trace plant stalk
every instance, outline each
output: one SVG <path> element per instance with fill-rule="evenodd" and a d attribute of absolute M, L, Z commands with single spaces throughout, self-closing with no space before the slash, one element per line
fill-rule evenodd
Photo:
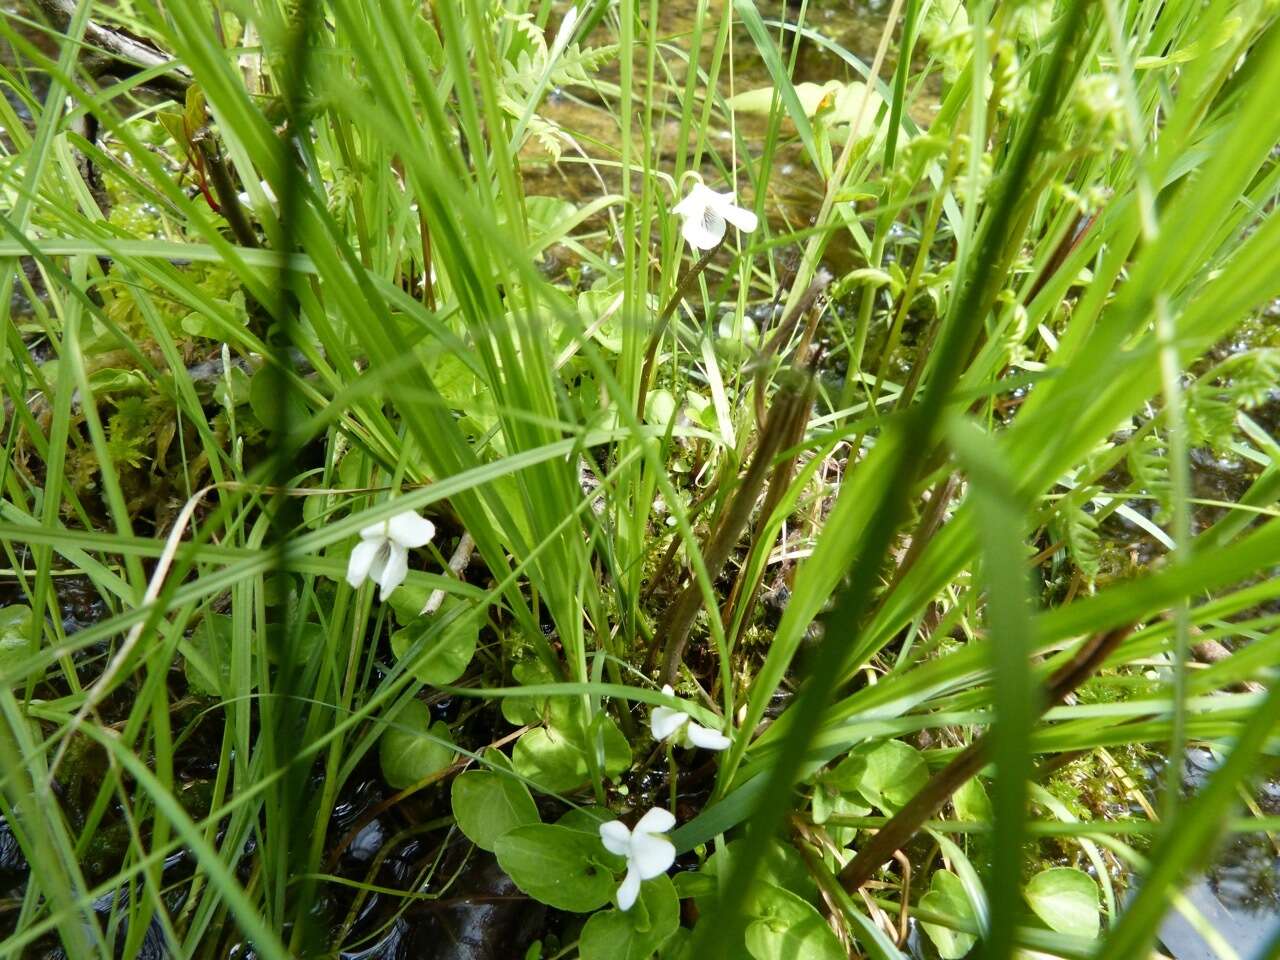
<path fill-rule="evenodd" d="M 931 778 L 915 796 L 877 832 L 840 873 L 839 878 L 846 889 L 852 891 L 861 886 L 921 829 L 922 825 L 943 807 L 954 791 L 979 772 L 989 760 L 991 737 L 989 733 L 974 742 Z M 1130 624 L 1098 635 L 1086 642 L 1072 659 L 1053 674 L 1041 705 L 1041 713 L 1060 702 L 1096 672 L 1110 654 L 1133 630 Z"/>
<path fill-rule="evenodd" d="M 716 579 L 749 522 L 776 455 L 794 422 L 797 407 L 807 411 L 810 378 L 807 373 L 781 384 L 751 463 L 724 515 L 702 554 L 710 580 Z M 702 605 L 701 587 L 696 580 L 689 582 L 674 603 L 669 607 L 656 632 L 656 637 L 667 637 L 660 674 L 663 683 L 674 685 L 693 623 Z M 649 658 L 656 648 L 656 639 Z"/>

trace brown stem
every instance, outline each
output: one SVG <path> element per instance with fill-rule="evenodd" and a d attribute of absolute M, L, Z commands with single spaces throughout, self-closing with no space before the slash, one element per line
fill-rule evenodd
<path fill-rule="evenodd" d="M 989 733 L 976 740 L 929 780 L 921 790 L 877 832 L 840 873 L 839 878 L 846 889 L 852 891 L 862 886 L 874 873 L 915 835 L 925 821 L 934 816 L 945 804 L 953 792 L 979 772 L 989 759 L 991 737 Z M 1096 672 L 1108 656 L 1133 629 L 1131 624 L 1097 635 L 1085 642 L 1072 658 L 1054 673 L 1048 684 L 1041 712 L 1058 703 Z"/>
<path fill-rule="evenodd" d="M 703 272 L 722 245 L 723 241 L 707 251 L 685 274 L 679 282 L 675 292 L 662 311 L 648 341 L 641 375 L 636 412 L 637 419 L 643 422 L 645 410 L 645 402 L 659 344 L 676 309 L 691 289 L 698 276 Z"/>
<path fill-rule="evenodd" d="M 952 473 L 947 479 L 937 484 L 932 490 L 929 502 L 915 530 L 911 536 L 911 541 L 906 553 L 893 574 L 893 581 L 884 595 L 890 597 L 941 527 L 946 511 L 959 487 L 959 476 Z"/>
<path fill-rule="evenodd" d="M 755 361 L 756 373 L 754 380 L 754 400 L 757 423 L 762 424 L 764 420 L 764 403 L 766 379 L 769 368 L 768 360 L 780 351 L 790 339 L 800 321 L 822 297 L 832 279 L 831 273 L 822 268 L 791 311 L 778 326 L 773 335 L 764 345 Z M 805 334 L 794 355 L 797 367 L 805 365 L 808 346 L 821 311 L 818 311 L 806 327 Z"/>
<path fill-rule="evenodd" d="M 735 620 L 741 624 L 741 629 L 745 630 L 753 613 L 765 567 L 761 566 L 759 574 L 753 578 L 750 584 L 746 583 L 750 564 L 744 564 L 740 569 L 726 608 L 725 625 L 727 630 Z M 794 453 L 777 464 L 769 481 L 766 496 L 759 515 L 766 522 L 771 517 L 791 485 L 798 455 Z M 808 421 L 808 416 L 812 393 L 810 388 L 808 402 L 794 407 L 792 423 L 785 425 L 785 434 L 780 446 L 782 450 L 795 449 L 803 438 Z M 757 543 L 755 549 L 769 551 L 774 544 L 772 539 L 769 543 Z M 726 634 L 727 641 L 731 649 L 737 637 Z M 746 605 L 742 615 L 738 616 L 736 608 L 739 603 Z"/>
<path fill-rule="evenodd" d="M 798 405 L 807 411 L 808 375 L 801 375 L 795 380 L 781 385 L 760 438 L 758 447 L 745 475 L 703 552 L 703 559 L 709 578 L 713 581 L 718 577 L 731 552 L 747 526 L 776 454 L 795 415 L 794 408 Z M 696 578 L 690 581 L 665 614 L 655 634 L 666 639 L 661 674 L 663 683 L 674 684 L 693 623 L 703 604 L 700 585 Z"/>
<path fill-rule="evenodd" d="M 1053 252 L 1042 271 L 1026 295 L 1023 302 L 1029 305 L 1059 270 L 1067 258 L 1079 245 L 1097 220 L 1100 210 L 1088 215 L 1081 213 L 1077 215 L 1072 225 Z"/>
<path fill-rule="evenodd" d="M 764 407 L 766 359 L 777 353 L 783 343 L 789 339 L 800 319 L 812 308 L 831 281 L 831 275 L 824 268 L 789 315 L 783 321 L 761 351 L 755 362 L 758 368 L 754 388 L 757 426 L 762 428 L 766 419 Z M 767 518 L 784 493 L 797 457 L 793 456 L 776 467 L 768 488 L 769 494 L 760 515 Z M 800 408 L 794 424 L 779 449 L 787 449 L 798 444 L 802 438 L 807 419 L 808 403 Z M 795 352 L 797 370 L 804 366 L 808 349 L 820 312 L 816 312 L 806 328 L 800 344 Z M 655 585 L 660 584 L 673 559 L 680 542 L 678 536 L 673 541 L 651 582 Z M 718 487 L 713 484 L 689 509 L 690 519 Z M 730 597 L 730 608 L 735 603 L 742 584 L 740 576 Z"/>
<path fill-rule="evenodd" d="M 908 932 L 908 912 L 910 895 L 911 875 L 911 862 L 901 851 L 895 851 L 894 857 L 899 863 L 903 880 L 899 897 L 899 922 L 897 944 L 900 948 L 906 943 Z"/>
<path fill-rule="evenodd" d="M 197 137 L 193 143 L 203 158 L 219 203 L 220 211 L 228 223 L 241 246 L 248 248 L 258 248 L 258 239 L 239 199 L 238 192 L 231 178 L 230 173 L 217 148 L 207 137 Z"/>
<path fill-rule="evenodd" d="M 761 361 L 778 353 L 791 337 L 799 322 L 818 300 L 832 281 L 831 273 L 824 268 L 819 270 L 817 275 L 790 313 L 779 325 L 761 351 Z"/>

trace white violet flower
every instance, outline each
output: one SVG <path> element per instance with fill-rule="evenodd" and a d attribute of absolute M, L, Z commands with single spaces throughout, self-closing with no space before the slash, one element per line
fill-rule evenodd
<path fill-rule="evenodd" d="M 262 192 L 269 204 L 274 207 L 279 202 L 274 192 L 268 181 L 262 180 L 259 185 Z M 251 208 L 254 206 L 253 200 L 249 193 L 246 191 L 238 193 L 237 198 L 242 205 Z"/>
<path fill-rule="evenodd" d="M 577 7 L 573 6 L 565 14 L 554 38 L 548 60 L 556 60 L 560 54 L 569 44 L 576 29 L 580 13 Z"/>
<path fill-rule="evenodd" d="M 351 587 L 358 587 L 367 579 L 371 579 L 380 585 L 380 599 L 385 601 L 389 594 L 405 580 L 408 570 L 408 549 L 424 546 L 435 534 L 435 524 L 411 511 L 404 511 L 386 520 L 363 528 L 360 532 L 361 542 L 352 550 L 346 577 Z"/>
<path fill-rule="evenodd" d="M 694 721 L 689 713 L 665 706 L 658 706 L 653 709 L 651 716 L 651 730 L 655 740 L 662 741 L 678 733 L 681 733 L 681 742 L 688 747 L 697 747 L 717 751 L 726 750 L 732 742 L 721 733 L 703 726 Z M 674 696 L 673 687 L 665 684 L 661 691 L 668 696 Z"/>
<path fill-rule="evenodd" d="M 718 245 L 725 235 L 727 220 L 743 232 L 751 233 L 758 227 L 758 218 L 753 212 L 735 205 L 733 191 L 720 194 L 710 189 L 700 182 L 695 182 L 689 194 L 673 208 L 673 212 L 683 219 L 682 235 L 694 249 L 708 250 Z"/>
<path fill-rule="evenodd" d="M 630 829 L 618 819 L 599 825 L 601 841 L 608 851 L 626 858 L 627 870 L 625 877 L 617 892 L 617 902 L 620 909 L 626 912 L 633 905 L 639 893 L 642 881 L 663 875 L 673 864 L 676 853 L 674 845 L 663 835 L 676 825 L 675 817 L 664 808 L 652 808 L 638 821 L 634 829 Z"/>

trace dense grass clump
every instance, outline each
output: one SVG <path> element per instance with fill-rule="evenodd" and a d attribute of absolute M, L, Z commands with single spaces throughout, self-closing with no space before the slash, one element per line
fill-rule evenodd
<path fill-rule="evenodd" d="M 1223 835 L 1269 842 L 1280 825 L 1263 789 L 1280 716 L 1280 423 L 1279 12 L 1272 1 L 896 0 L 872 12 L 843 3 L 682 0 L 388 0 L 31 0 L 4 8 L 0 140 L 3 439 L 0 520 L 0 956 L 787 958 L 1146 955 L 1175 910 L 1225 959 L 1233 946 L 1180 892 L 1211 861 Z M 1266 853 L 1252 894 L 1273 909 L 1275 861 Z"/>

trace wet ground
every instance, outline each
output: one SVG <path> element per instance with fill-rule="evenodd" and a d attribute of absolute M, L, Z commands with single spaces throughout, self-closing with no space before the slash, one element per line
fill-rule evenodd
<path fill-rule="evenodd" d="M 520 895 L 489 855 L 473 850 L 446 831 L 424 829 L 448 810 L 443 792 L 430 792 L 391 806 L 374 764 L 353 776 L 332 817 L 329 870 L 345 878 L 393 889 L 412 889 L 429 869 L 453 878 L 438 899 L 408 902 L 373 891 L 359 896 L 341 887 L 324 906 L 337 934 L 350 948 L 341 955 L 350 960 L 437 957 L 453 960 L 491 960 L 519 955 L 527 944 L 565 921 Z M 1259 834 L 1229 839 L 1189 895 L 1242 956 L 1252 953 L 1269 933 L 1280 910 L 1280 866 L 1272 840 Z M 883 22 L 882 8 L 844 0 L 809 3 L 809 25 L 853 55 L 871 61 Z M 779 225 L 804 226 L 815 213 L 823 188 L 791 145 L 777 157 L 769 187 L 768 216 Z M 553 92 L 545 112 L 572 132 L 608 144 L 617 142 L 618 132 L 611 111 L 579 90 Z M 584 202 L 601 194 L 601 183 L 587 166 L 567 163 L 555 166 L 527 157 L 527 190 Z M 1193 463 L 1197 495 L 1225 500 L 1236 499 L 1257 473 L 1249 463 L 1197 449 Z M 16 916 L 28 868 L 8 827 L 0 819 L 0 931 Z M 190 738 L 178 772 L 194 811 L 213 776 L 212 759 L 217 756 L 217 730 Z M 66 632 L 72 633 L 108 613 L 84 579 L 63 576 L 57 582 Z M 855 80 L 860 77 L 832 48 L 803 41 L 797 51 L 797 81 Z M 766 86 L 770 81 L 744 29 L 734 30 L 733 88 L 725 71 L 723 94 Z M 1199 960 L 1213 956 L 1181 920 L 1170 919 L 1160 936 L 1175 960 Z M 87 869 L 91 877 L 107 877 L 117 868 L 126 836 L 111 826 L 110 816 Z M 60 788 L 74 820 L 76 800 L 97 783 L 100 759 L 85 751 L 81 765 Z M 663 32 L 675 45 L 682 45 L 697 3 L 681 0 L 659 5 Z M 678 121 L 664 120 L 652 131 L 661 158 L 673 159 Z M 1274 327 L 1260 326 L 1222 349 L 1240 351 L 1274 335 Z M 1274 399 L 1255 416 L 1274 435 L 1280 431 L 1280 401 Z M 1280 813 L 1280 786 L 1265 784 L 1258 797 L 1264 813 Z M 185 856 L 177 855 L 166 866 L 166 879 L 177 886 L 192 868 Z M 1187 784 L 1194 790 L 1208 762 L 1202 751 L 1188 757 Z M 855 263 L 848 246 L 835 243 L 828 254 L 831 266 L 838 271 Z M 749 150 L 759 145 L 763 123 L 744 119 L 740 130 Z M 766 20 L 786 10 L 793 20 L 801 4 L 761 3 Z M 142 956 L 163 957 L 162 939 L 149 935 Z M 21 602 L 11 581 L 0 583 L 1 602 Z M 51 940 L 30 956 L 60 956 Z M 227 942 L 225 956 L 251 956 L 242 946 Z M 928 99 L 916 110 L 916 119 L 927 123 Z M 1131 529 L 1116 534 L 1143 541 L 1142 532 Z M 672 57 L 675 83 L 682 82 L 679 60 Z M 708 162 L 702 171 L 713 183 L 717 169 Z M 616 187 L 610 172 L 602 172 L 608 188 Z M 717 150 L 729 150 L 723 138 L 714 141 Z M 449 704 L 436 705 L 442 716 L 448 716 Z M 705 67 L 712 38 L 705 38 Z M 912 938 L 926 952 L 926 938 Z M 187 701 L 192 715 L 200 705 Z M 186 691 L 175 689 L 179 704 Z"/>
<path fill-rule="evenodd" d="M 1280 922 L 1280 847 L 1276 838 L 1256 833 L 1225 837 L 1208 869 L 1184 889 L 1184 894 L 1231 950 L 1243 958 L 1252 958 L 1276 931 Z M 1171 911 L 1160 928 L 1160 940 L 1174 960 L 1226 960 L 1178 911 Z M 1207 750 L 1199 748 L 1189 751 L 1185 768 L 1184 784 L 1187 794 L 1195 793 L 1217 766 L 1214 756 Z M 1280 781 L 1274 780 L 1261 784 L 1254 795 L 1261 815 L 1270 816 L 1280 813 Z"/>
<path fill-rule="evenodd" d="M 802 3 L 772 1 L 757 4 L 763 19 L 772 32 L 785 63 L 795 56 L 793 76 L 797 83 L 853 82 L 864 79 L 849 59 L 871 64 L 885 22 L 884 5 L 845 0 Z M 781 147 L 772 158 L 765 209 L 766 218 L 781 231 L 808 227 L 820 204 L 826 186 L 812 168 L 788 120 L 783 122 Z M 699 171 L 715 189 L 736 188 L 740 202 L 754 204 L 756 188 L 744 174 L 735 184 L 726 184 L 723 171 L 732 168 L 739 148 L 757 158 L 762 152 L 769 121 L 764 117 L 735 111 L 731 134 L 728 119 L 717 107 Z M 572 150 L 565 150 L 565 162 L 552 166 L 536 147 L 527 150 L 523 162 L 527 192 L 580 202 L 619 188 L 621 176 L 614 167 L 579 164 Z M 589 153 L 617 151 L 621 135 L 615 112 L 589 90 L 578 87 L 552 91 L 541 112 L 587 144 L 605 144 L 604 151 L 591 147 Z M 651 130 L 637 129 L 632 141 L 638 156 L 650 144 L 661 171 L 675 173 L 682 97 L 688 63 L 682 56 L 669 56 L 660 80 L 667 93 L 656 102 L 666 104 L 666 111 L 657 113 Z M 736 22 L 731 34 L 732 67 L 727 59 L 720 72 L 719 93 L 724 97 L 773 86 L 771 78 L 745 27 Z M 663 41 L 686 52 L 698 5 L 694 0 L 681 0 L 659 4 L 659 34 Z M 858 264 L 847 238 L 834 236 L 825 256 L 838 275 Z M 698 67 L 705 71 L 711 65 L 718 24 L 718 9 L 713 9 L 704 30 Z M 926 125 L 936 103 L 936 90 L 921 94 L 910 112 L 915 120 Z M 783 15 L 793 26 L 805 5 L 803 29 L 814 36 L 797 39 L 795 32 L 776 32 Z M 892 44 L 880 76 L 890 81 L 896 60 Z M 599 80 L 616 83 L 619 72 L 616 64 L 599 71 Z M 690 130 L 686 153 L 691 156 L 701 131 Z M 645 70 L 643 56 L 636 56 L 636 72 Z M 586 225 L 605 226 L 604 215 Z M 693 116 L 701 115 L 702 103 L 698 100 Z"/>

